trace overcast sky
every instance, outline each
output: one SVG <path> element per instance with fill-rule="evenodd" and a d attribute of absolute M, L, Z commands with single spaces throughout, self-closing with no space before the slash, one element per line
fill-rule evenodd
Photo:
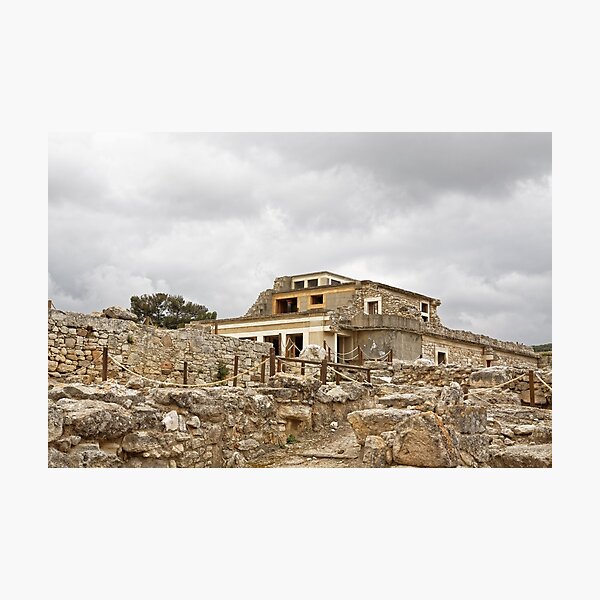
<path fill-rule="evenodd" d="M 535 344 L 551 341 L 551 134 L 374 133 L 172 134 L 55 134 L 49 135 L 49 297 L 59 309 L 89 313 L 113 305 L 129 306 L 130 296 L 156 292 L 179 294 L 218 312 L 219 317 L 241 316 L 276 276 L 327 270 L 353 278 L 370 279 L 441 299 L 439 314 L 445 326 L 484 334 L 503 340 Z"/>

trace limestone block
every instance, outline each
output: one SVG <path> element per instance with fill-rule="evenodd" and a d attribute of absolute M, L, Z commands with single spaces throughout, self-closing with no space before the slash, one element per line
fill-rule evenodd
<path fill-rule="evenodd" d="M 48 408 L 48 443 L 58 440 L 62 436 L 63 432 L 63 423 L 64 423 L 62 410 L 59 409 L 53 406 L 49 405 Z"/>
<path fill-rule="evenodd" d="M 108 318 L 121 319 L 126 320 L 137 321 L 137 316 L 132 312 L 121 307 L 115 306 L 105 308 L 102 312 L 103 315 Z"/>
<path fill-rule="evenodd" d="M 443 411 L 439 412 L 445 425 L 454 429 L 459 433 L 466 434 L 484 433 L 486 431 L 487 419 L 487 409 L 483 406 L 462 405 L 444 406 Z"/>
<path fill-rule="evenodd" d="M 498 448 L 490 449 L 490 457 L 488 463 L 489 467 L 502 468 L 548 468 L 552 467 L 552 449 L 551 444 L 532 445 L 516 444 L 506 448 Z"/>
<path fill-rule="evenodd" d="M 396 435 L 393 447 L 393 459 L 396 464 L 420 467 L 456 467 L 459 462 L 459 454 L 452 436 L 439 417 L 429 410 L 428 412 L 410 415 L 399 423 L 396 428 Z"/>
<path fill-rule="evenodd" d="M 512 371 L 509 367 L 501 366 L 494 367 L 489 367 L 472 373 L 469 379 L 469 385 L 474 388 L 489 388 L 509 381 L 514 378 Z"/>
<path fill-rule="evenodd" d="M 177 431 L 179 428 L 179 414 L 174 410 L 167 413 L 163 418 L 161 422 L 164 426 L 166 431 Z"/>
<path fill-rule="evenodd" d="M 131 430 L 133 423 L 130 413 L 120 405 L 110 402 L 105 402 L 97 400 L 62 398 L 55 405 L 63 411 L 64 417 L 64 425 L 72 428 L 73 432 L 85 439 L 111 439 L 121 436 Z"/>
<path fill-rule="evenodd" d="M 408 417 L 418 412 L 412 409 L 380 408 L 371 408 L 348 413 L 347 418 L 353 429 L 359 444 L 364 445 L 367 436 L 372 435 L 376 436 L 385 431 L 395 430 L 396 426 Z"/>
<path fill-rule="evenodd" d="M 370 467 L 377 468 L 387 467 L 386 455 L 387 451 L 387 444 L 381 437 L 369 435 L 365 439 L 363 458 L 363 462 Z"/>

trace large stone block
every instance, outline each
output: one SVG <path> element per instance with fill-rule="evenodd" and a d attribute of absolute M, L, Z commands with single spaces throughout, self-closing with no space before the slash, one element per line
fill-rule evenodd
<path fill-rule="evenodd" d="M 474 388 L 488 388 L 505 383 L 514 378 L 512 370 L 510 368 L 502 366 L 495 367 L 489 367 L 472 373 L 469 379 L 469 385 Z"/>
<path fill-rule="evenodd" d="M 551 444 L 531 445 L 516 444 L 506 448 L 501 448 L 490 451 L 489 466 L 499 468 L 548 468 L 552 467 L 552 449 Z"/>
<path fill-rule="evenodd" d="M 467 434 L 483 433 L 486 431 L 487 419 L 487 409 L 483 406 L 478 406 L 458 404 L 444 407 L 439 413 L 446 426 L 455 429 L 458 433 Z"/>
<path fill-rule="evenodd" d="M 86 439 L 112 439 L 123 435 L 132 429 L 133 423 L 130 413 L 118 404 L 94 400 L 79 400 L 64 398 L 57 402 L 56 406 L 64 412 L 64 425 L 69 427 L 77 434 Z"/>
<path fill-rule="evenodd" d="M 439 417 L 432 412 L 428 411 L 411 415 L 405 418 L 397 425 L 393 448 L 393 459 L 396 464 L 420 467 L 456 467 L 459 463 L 459 456 L 454 439 Z"/>
<path fill-rule="evenodd" d="M 387 449 L 387 444 L 380 436 L 367 436 L 365 440 L 363 456 L 363 463 L 370 467 L 377 468 L 386 467 L 387 465 L 386 457 Z"/>
<path fill-rule="evenodd" d="M 347 420 L 351 424 L 359 444 L 364 445 L 366 438 L 371 435 L 377 436 L 386 431 L 395 430 L 397 425 L 410 416 L 418 412 L 413 409 L 379 408 L 372 408 L 363 410 L 350 412 L 347 416 Z"/>

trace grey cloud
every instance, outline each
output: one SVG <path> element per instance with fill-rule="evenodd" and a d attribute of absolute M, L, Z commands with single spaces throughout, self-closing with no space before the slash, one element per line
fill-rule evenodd
<path fill-rule="evenodd" d="M 422 134 L 176 134 L 55 136 L 49 139 L 49 291 L 66 309 L 97 310 L 105 304 L 128 304 L 130 295 L 158 291 L 179 293 L 226 316 L 242 315 L 262 289 L 270 286 L 274 276 L 326 269 L 359 278 L 372 279 L 442 298 L 442 315 L 447 326 L 466 328 L 495 337 L 537 343 L 551 335 L 551 137 L 545 134 L 460 135 Z M 524 319 L 530 302 L 536 302 L 536 314 Z"/>

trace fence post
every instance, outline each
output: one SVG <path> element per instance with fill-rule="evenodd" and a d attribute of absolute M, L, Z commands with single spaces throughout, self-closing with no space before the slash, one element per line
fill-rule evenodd
<path fill-rule="evenodd" d="M 371 369 L 369 368 L 366 373 L 367 382 L 370 383 L 371 383 Z"/>
<path fill-rule="evenodd" d="M 184 361 L 183 366 L 183 383 L 184 385 L 188 383 L 188 365 L 187 361 Z"/>
<path fill-rule="evenodd" d="M 237 386 L 238 365 L 239 358 L 238 355 L 234 355 L 234 364 L 233 383 L 233 387 Z"/>
<path fill-rule="evenodd" d="M 327 383 L 327 358 L 324 358 L 321 364 L 321 371 L 320 376 L 322 385 Z"/>
<path fill-rule="evenodd" d="M 535 402 L 535 398 L 534 379 L 534 374 L 533 370 L 529 370 L 529 382 L 530 402 L 531 406 L 534 406 Z"/>
<path fill-rule="evenodd" d="M 261 364 L 260 381 L 263 385 L 265 383 L 265 379 L 266 363 L 268 356 L 266 355 L 262 355 L 261 360 Z"/>
<path fill-rule="evenodd" d="M 359 365 L 362 366 L 363 364 L 363 353 L 361 348 L 359 345 L 358 351 Z"/>
<path fill-rule="evenodd" d="M 276 367 L 275 350 L 273 346 L 272 348 L 270 348 L 269 356 L 270 360 L 270 376 L 274 375 L 276 371 Z"/>
<path fill-rule="evenodd" d="M 305 375 L 305 363 L 303 362 L 301 362 L 301 375 Z"/>
<path fill-rule="evenodd" d="M 388 355 L 388 363 L 390 363 L 391 364 L 393 360 L 393 349 L 390 349 Z"/>
<path fill-rule="evenodd" d="M 281 372 L 282 364 L 281 365 L 281 361 L 278 356 L 277 359 L 277 372 Z"/>
<path fill-rule="evenodd" d="M 335 375 L 335 384 L 338 385 L 340 384 L 340 377 L 339 370 L 338 372 L 336 368 Z"/>
<path fill-rule="evenodd" d="M 104 347 L 103 349 L 102 362 L 102 381 L 107 381 L 108 363 L 108 347 Z"/>

